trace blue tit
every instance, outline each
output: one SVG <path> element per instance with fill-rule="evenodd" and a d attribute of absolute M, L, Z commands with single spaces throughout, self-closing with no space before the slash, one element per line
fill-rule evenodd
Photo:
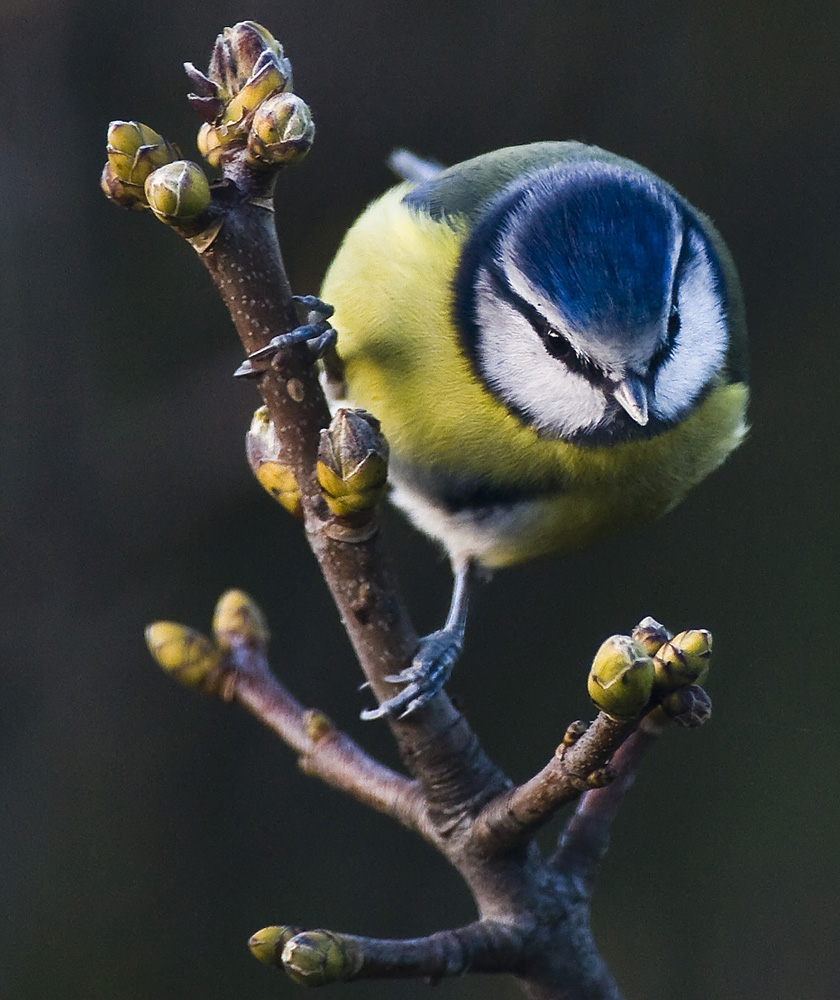
<path fill-rule="evenodd" d="M 414 182 L 398 185 L 369 206 L 348 232 L 324 280 L 321 296 L 335 307 L 337 364 L 329 365 L 328 387 L 336 404 L 361 407 L 378 416 L 390 445 L 393 500 L 419 528 L 446 548 L 456 577 L 447 625 L 424 640 L 411 666 L 392 679 L 403 687 L 367 717 L 414 711 L 444 685 L 462 645 L 471 567 L 505 567 L 551 553 L 568 553 L 667 512 L 725 459 L 744 437 L 748 393 L 744 308 L 732 258 L 712 223 L 658 176 L 629 160 L 577 142 L 544 142 L 498 150 L 438 172 L 420 163 Z"/>

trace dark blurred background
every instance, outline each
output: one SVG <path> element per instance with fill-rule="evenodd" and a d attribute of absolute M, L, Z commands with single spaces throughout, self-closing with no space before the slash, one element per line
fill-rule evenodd
<path fill-rule="evenodd" d="M 840 734 L 837 653 L 837 350 L 840 5 L 833 2 L 557 2 L 314 0 L 182 3 L 162 0 L 4 0 L 0 13 L 0 286 L 2 309 L 0 736 L 0 994 L 7 998 L 264 1000 L 298 995 L 298 987 L 250 958 L 244 942 L 256 928 L 278 921 L 392 936 L 413 936 L 473 918 L 469 896 L 446 865 L 414 837 L 297 773 L 291 754 L 245 713 L 177 687 L 152 664 L 141 637 L 146 622 L 166 617 L 206 628 L 217 596 L 230 585 L 248 589 L 268 610 L 278 671 L 303 701 L 321 707 L 388 761 L 394 758 L 382 726 L 360 724 L 359 676 L 318 572 L 295 525 L 250 479 L 242 438 L 258 395 L 229 377 L 241 356 L 229 320 L 192 252 L 150 217 L 119 212 L 97 190 L 107 122 L 138 117 L 195 153 L 182 60 L 204 65 L 220 28 L 247 16 L 267 24 L 294 60 L 297 91 L 313 106 L 319 135 L 310 159 L 281 178 L 277 214 L 294 289 L 314 292 L 345 227 L 390 180 L 382 161 L 397 144 L 451 163 L 498 146 L 554 137 L 588 140 L 649 165 L 716 220 L 739 263 L 748 303 L 753 365 L 752 433 L 746 446 L 666 520 L 579 557 L 503 572 L 478 594 L 466 653 L 451 685 L 491 752 L 519 780 L 543 764 L 569 721 L 590 712 L 583 678 L 600 639 L 651 613 L 676 629 L 700 624 L 715 630 L 714 722 L 697 733 L 674 732 L 654 751 L 618 821 L 594 906 L 598 942 L 630 1000 L 828 999 L 840 995 L 837 913 Z M 435 628 L 448 603 L 448 570 L 433 548 L 390 513 L 385 524 L 419 628 Z M 470 978 L 438 987 L 451 998 L 518 997 L 511 980 Z M 425 997 L 427 987 L 412 982 L 347 986 L 354 998 Z"/>

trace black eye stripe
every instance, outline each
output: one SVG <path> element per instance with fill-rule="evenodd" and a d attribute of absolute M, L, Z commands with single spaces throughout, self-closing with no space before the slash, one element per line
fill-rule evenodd
<path fill-rule="evenodd" d="M 681 323 L 680 313 L 676 304 L 672 304 L 670 310 L 668 321 L 667 330 L 669 338 L 674 338 L 680 329 Z"/>
<path fill-rule="evenodd" d="M 588 359 L 578 354 L 573 346 L 563 334 L 549 323 L 535 307 L 516 293 L 508 284 L 499 265 L 492 265 L 487 271 L 500 298 L 512 305 L 529 323 L 534 329 L 550 356 L 564 363 L 569 370 L 585 377 L 591 384 L 606 387 L 611 386 L 611 381 L 603 371 Z"/>

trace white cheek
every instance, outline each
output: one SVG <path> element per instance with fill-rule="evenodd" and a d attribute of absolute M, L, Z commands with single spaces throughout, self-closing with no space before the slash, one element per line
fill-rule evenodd
<path fill-rule="evenodd" d="M 610 408 L 603 393 L 594 387 L 582 376 L 569 371 L 563 364 L 550 356 L 531 325 L 518 310 L 495 294 L 486 272 L 481 270 L 476 281 L 476 315 L 479 330 L 477 350 L 482 375 L 491 389 L 528 418 L 538 430 L 564 437 L 595 428 L 604 422 Z"/>
<path fill-rule="evenodd" d="M 693 257 L 683 272 L 677 292 L 677 303 L 680 315 L 680 326 L 671 355 L 656 374 L 651 410 L 653 414 L 663 420 L 674 420 L 689 407 L 723 367 L 728 344 L 728 334 L 724 310 L 717 291 L 712 270 L 705 256 L 702 246 L 696 245 Z"/>

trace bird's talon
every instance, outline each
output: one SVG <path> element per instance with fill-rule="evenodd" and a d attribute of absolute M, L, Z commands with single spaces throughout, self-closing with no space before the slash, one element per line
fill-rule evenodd
<path fill-rule="evenodd" d="M 331 349 L 335 344 L 337 339 L 337 334 L 334 328 L 328 326 L 318 337 L 305 341 L 311 360 L 316 361 L 321 359 L 327 351 Z"/>
<path fill-rule="evenodd" d="M 234 373 L 234 377 L 253 377 L 265 371 L 271 358 L 287 348 L 299 343 L 304 343 L 313 362 L 318 360 L 334 345 L 337 334 L 326 320 L 332 313 L 332 307 L 312 297 L 301 297 L 315 301 L 323 310 L 312 310 L 309 315 L 308 322 L 287 333 L 275 337 L 265 346 L 251 353 Z M 265 362 L 265 364 L 255 364 L 255 362 Z"/>
<path fill-rule="evenodd" d="M 375 709 L 364 709 L 360 714 L 360 718 L 364 721 L 372 721 L 384 717 L 387 713 L 383 706 L 380 706 Z"/>
<path fill-rule="evenodd" d="M 308 310 L 309 314 L 308 321 L 310 323 L 329 319 L 334 314 L 334 308 L 330 305 L 317 297 L 312 295 L 305 295 L 301 296 L 295 295 L 291 297 L 295 303 Z"/>

